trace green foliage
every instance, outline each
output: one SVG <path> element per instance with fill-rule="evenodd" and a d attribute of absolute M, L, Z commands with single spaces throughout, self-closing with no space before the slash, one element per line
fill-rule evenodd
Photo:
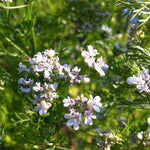
<path fill-rule="evenodd" d="M 148 145 L 143 148 L 143 143 L 144 139 L 138 141 L 137 136 L 137 132 L 144 131 L 146 135 L 148 129 L 147 118 L 149 117 L 150 101 L 150 95 L 143 93 L 139 93 L 135 87 L 126 83 L 127 78 L 133 75 L 137 75 L 140 70 L 145 67 L 150 69 L 150 29 L 149 31 L 150 24 L 149 20 L 150 16 L 150 2 L 136 0 L 132 1 L 126 0 L 119 0 L 115 1 L 111 0 L 46 0 L 13 0 L 12 3 L 0 1 L 0 35 L 1 39 L 0 44 L 0 149 L 18 149 L 22 150 L 35 149 L 84 149 L 88 150 L 93 149 L 103 149 L 97 145 L 102 139 L 96 131 L 97 127 L 105 131 L 109 125 L 112 134 L 114 143 L 111 147 L 112 150 L 121 149 L 149 149 Z M 56 99 L 47 114 L 41 116 L 33 110 L 32 100 L 30 96 L 26 97 L 19 91 L 18 81 L 19 77 L 17 68 L 19 63 L 22 62 L 26 64 L 29 57 L 33 57 L 38 52 L 42 52 L 46 49 L 55 49 L 62 64 L 68 63 L 72 66 L 77 65 L 82 69 L 81 74 L 89 74 L 91 82 L 86 84 L 82 83 L 71 88 L 64 82 L 59 83 L 59 98 Z M 65 111 L 62 100 L 68 96 L 76 97 L 83 92 L 87 97 L 91 94 L 95 96 L 99 95 L 102 100 L 103 108 L 97 116 L 98 119 L 93 121 L 93 126 L 83 126 L 77 131 L 72 130 L 66 126 L 64 117 Z M 87 49 L 87 45 L 92 45 L 104 58 L 109 67 L 105 77 L 100 77 L 98 72 L 93 69 L 89 69 L 83 61 L 81 54 L 81 49 Z M 132 45 L 127 41 L 130 35 L 126 32 L 134 22 L 131 21 L 136 17 L 138 18 L 137 27 L 133 30 Z M 102 30 L 102 24 L 110 28 L 109 32 Z M 85 29 L 86 22 L 92 26 Z M 115 136 L 120 138 L 115 142 Z M 128 9 L 127 12 L 123 13 L 124 9 Z M 133 13 L 128 16 L 131 11 Z"/>

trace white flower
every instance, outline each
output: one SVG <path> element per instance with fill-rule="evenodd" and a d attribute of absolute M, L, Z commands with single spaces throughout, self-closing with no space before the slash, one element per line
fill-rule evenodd
<path fill-rule="evenodd" d="M 105 64 L 102 57 L 98 58 L 96 63 L 94 65 L 95 69 L 100 73 L 100 76 L 105 76 L 105 71 L 107 71 L 109 67 L 107 64 Z"/>
<path fill-rule="evenodd" d="M 81 70 L 81 69 L 76 66 L 76 68 L 75 66 L 72 70 L 72 73 L 78 75 Z"/>
<path fill-rule="evenodd" d="M 69 73 L 71 68 L 71 66 L 67 64 L 64 64 L 63 67 L 65 71 L 65 72 Z"/>
<path fill-rule="evenodd" d="M 19 63 L 19 68 L 16 70 L 19 70 L 19 74 L 20 73 L 24 71 L 29 72 L 30 70 L 31 69 L 27 69 L 27 66 L 22 64 L 23 63 Z"/>
<path fill-rule="evenodd" d="M 79 124 L 82 124 L 81 118 L 81 114 L 78 112 L 76 113 L 72 114 L 74 115 L 66 114 L 65 113 L 64 118 L 69 119 L 66 123 L 67 126 L 72 126 L 73 124 L 74 130 L 78 130 L 79 128 Z"/>
<path fill-rule="evenodd" d="M 23 88 L 21 85 L 20 89 L 22 93 L 29 93 L 31 90 L 31 88 Z"/>
<path fill-rule="evenodd" d="M 41 83 L 40 82 L 36 82 L 35 84 L 36 85 L 32 87 L 34 88 L 32 88 L 35 92 L 42 91 L 43 91 L 43 89 L 40 85 Z"/>
<path fill-rule="evenodd" d="M 41 101 L 40 105 L 39 103 L 38 106 L 37 105 L 34 109 L 34 111 L 39 111 L 39 114 L 42 115 L 47 113 L 47 111 L 51 106 L 51 104 L 49 103 L 44 102 L 46 101 Z"/>
<path fill-rule="evenodd" d="M 93 57 L 88 57 L 90 58 L 85 58 L 85 61 L 90 68 L 92 68 L 94 66 L 95 62 L 95 58 Z"/>
<path fill-rule="evenodd" d="M 139 91 L 140 93 L 144 91 L 147 92 L 148 92 L 149 88 L 148 88 L 147 84 L 142 84 L 144 85 L 137 85 L 136 87 Z"/>
<path fill-rule="evenodd" d="M 38 64 L 38 63 L 42 62 L 43 58 L 42 54 L 40 53 L 42 52 L 38 52 L 37 55 L 35 55 L 34 59 L 33 57 L 34 62 Z"/>
<path fill-rule="evenodd" d="M 51 49 L 49 50 L 45 50 L 44 55 L 46 55 L 50 57 L 53 57 L 55 55 L 55 51 Z"/>
<path fill-rule="evenodd" d="M 143 80 L 149 80 L 150 76 L 149 75 L 149 70 L 147 69 L 143 70 L 140 72 L 140 73 L 142 77 Z"/>
<path fill-rule="evenodd" d="M 18 81 L 18 84 L 24 84 L 25 79 L 24 78 L 20 78 Z"/>
<path fill-rule="evenodd" d="M 139 131 L 137 135 L 138 139 L 142 140 L 143 138 L 144 132 L 142 130 L 140 133 Z"/>
<path fill-rule="evenodd" d="M 53 99 L 58 97 L 57 93 L 53 92 L 49 94 L 50 101 L 54 100 Z"/>
<path fill-rule="evenodd" d="M 51 91 L 56 91 L 56 90 L 58 86 L 58 84 L 56 83 L 52 84 L 49 84 L 48 87 Z"/>
<path fill-rule="evenodd" d="M 68 98 L 66 98 L 63 100 L 64 106 L 65 107 L 66 107 L 70 106 L 75 105 L 75 101 L 68 96 Z"/>
<path fill-rule="evenodd" d="M 97 116 L 93 115 L 94 114 L 89 111 L 85 111 L 85 115 L 84 113 L 85 117 L 85 119 L 84 123 L 87 124 L 92 125 L 93 123 L 92 119 L 96 119 L 96 117 Z"/>
<path fill-rule="evenodd" d="M 50 75 L 49 71 L 45 70 L 44 73 L 44 78 L 46 79 L 50 79 Z"/>
<path fill-rule="evenodd" d="M 32 85 L 34 81 L 34 80 L 29 79 L 29 81 L 27 81 L 23 78 L 21 78 L 18 80 L 18 84 L 27 85 Z"/>
<path fill-rule="evenodd" d="M 86 46 L 88 47 L 89 53 L 91 57 L 93 57 L 99 54 L 97 51 L 97 49 L 92 49 L 94 48 L 90 45 Z"/>
<path fill-rule="evenodd" d="M 100 103 L 101 98 L 98 96 L 96 96 L 93 100 L 93 96 L 91 94 L 90 97 L 87 103 L 89 107 L 93 107 L 96 112 L 100 112 L 100 107 L 102 107 L 102 103 Z"/>
<path fill-rule="evenodd" d="M 142 80 L 142 76 L 138 75 L 137 78 L 134 74 L 133 77 L 131 77 L 127 78 L 127 83 L 130 84 L 144 84 L 145 82 L 146 81 Z"/>
<path fill-rule="evenodd" d="M 33 71 L 36 72 L 42 72 L 44 69 L 44 67 L 40 65 L 38 65 L 40 66 L 37 65 L 33 66 Z"/>

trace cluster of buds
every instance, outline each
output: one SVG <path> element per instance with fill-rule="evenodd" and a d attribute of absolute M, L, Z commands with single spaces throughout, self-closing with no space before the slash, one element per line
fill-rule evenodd
<path fill-rule="evenodd" d="M 106 131 L 104 131 L 100 128 L 96 129 L 96 130 L 99 134 L 100 135 L 100 139 L 98 140 L 97 144 L 100 148 L 100 150 L 110 150 L 111 146 L 117 143 L 121 140 L 118 136 L 111 132 L 109 128 L 107 127 Z"/>
<path fill-rule="evenodd" d="M 83 81 L 89 82 L 90 79 L 85 75 L 79 75 L 79 72 L 82 70 L 77 67 L 76 67 L 72 69 L 69 65 L 65 64 L 66 65 L 61 65 L 59 62 L 59 58 L 57 55 L 55 58 L 55 51 L 51 49 L 49 50 L 45 50 L 43 54 L 39 52 L 31 59 L 30 57 L 29 60 L 30 65 L 27 69 L 27 66 L 21 63 L 20 62 L 18 70 L 20 75 L 21 73 L 24 77 L 19 79 L 18 82 L 21 86 L 20 88 L 21 92 L 26 94 L 26 96 L 30 94 L 33 98 L 33 104 L 36 105 L 34 109 L 35 111 L 39 111 L 40 116 L 41 115 L 46 114 L 48 109 L 51 107 L 51 103 L 54 99 L 58 97 L 60 95 L 57 95 L 56 90 L 58 86 L 58 81 L 63 80 L 64 80 L 71 86 L 75 83 L 79 83 Z"/>
<path fill-rule="evenodd" d="M 150 94 L 150 88 L 149 90 L 150 84 L 150 79 L 149 70 L 147 69 L 145 69 L 141 71 L 140 72 L 137 76 L 133 75 L 133 77 L 131 77 L 127 78 L 127 83 L 131 85 L 134 84 L 132 85 L 136 85 L 136 87 L 140 93 L 143 92 L 147 92 L 145 93 Z"/>
<path fill-rule="evenodd" d="M 131 24 L 128 30 L 127 31 L 128 35 L 129 34 L 127 42 L 130 44 L 134 44 L 134 42 L 136 34 L 136 29 L 138 26 L 138 24 Z"/>
<path fill-rule="evenodd" d="M 95 56 L 99 54 L 96 49 L 92 49 L 94 48 L 90 45 L 88 47 L 88 51 L 84 50 L 83 50 L 81 54 L 84 59 L 85 63 L 88 63 L 86 64 L 90 67 L 88 68 L 93 68 L 93 67 L 99 72 L 100 76 L 105 76 L 105 71 L 107 71 L 109 67 L 108 66 L 108 65 L 104 63 L 103 58 L 102 56 L 95 61 Z"/>
<path fill-rule="evenodd" d="M 101 98 L 98 96 L 97 95 L 94 99 L 92 95 L 90 95 L 89 99 L 84 96 L 84 94 L 81 94 L 81 97 L 78 97 L 74 99 L 70 98 L 69 96 L 63 100 L 64 106 L 69 108 L 69 114 L 65 114 L 64 117 L 64 118 L 69 119 L 66 123 L 67 126 L 72 126 L 73 124 L 74 129 L 77 130 L 79 129 L 79 125 L 81 125 L 83 121 L 82 122 L 82 118 L 84 118 L 84 123 L 90 125 L 94 124 L 93 123 L 92 119 L 96 119 L 97 117 L 93 113 L 94 109 L 96 112 L 100 112 L 100 108 L 102 107 L 102 103 L 100 103 Z"/>

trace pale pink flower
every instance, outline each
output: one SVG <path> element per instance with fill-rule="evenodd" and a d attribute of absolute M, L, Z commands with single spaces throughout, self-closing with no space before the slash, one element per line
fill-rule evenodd
<path fill-rule="evenodd" d="M 98 96 L 96 96 L 93 100 L 93 96 L 91 94 L 90 97 L 87 103 L 90 108 L 95 108 L 93 109 L 97 112 L 100 112 L 100 108 L 102 107 L 102 103 L 100 103 L 101 98 Z"/>
<path fill-rule="evenodd" d="M 82 124 L 81 115 L 78 111 L 77 114 L 75 111 L 72 115 L 70 114 L 66 114 L 65 113 L 64 118 L 69 119 L 66 123 L 66 125 L 70 127 L 71 126 L 73 125 L 74 129 L 74 130 L 78 130 L 79 129 L 79 125 Z"/>
<path fill-rule="evenodd" d="M 71 106 L 75 105 L 75 101 L 68 96 L 68 98 L 66 98 L 63 100 L 64 106 L 65 107 Z"/>
<path fill-rule="evenodd" d="M 85 119 L 84 123 L 87 124 L 92 125 L 93 123 L 92 119 L 96 119 L 96 116 L 92 113 L 89 111 L 85 111 L 84 116 L 85 114 Z"/>
<path fill-rule="evenodd" d="M 44 102 L 46 101 L 41 101 L 41 103 L 37 105 L 34 109 L 34 111 L 39 111 L 39 114 L 42 115 L 47 113 L 47 111 L 51 106 L 51 104 L 49 103 Z"/>

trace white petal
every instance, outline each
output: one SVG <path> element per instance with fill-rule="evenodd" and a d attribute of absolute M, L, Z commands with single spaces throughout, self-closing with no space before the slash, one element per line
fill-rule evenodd
<path fill-rule="evenodd" d="M 87 124 L 87 117 L 85 117 L 84 123 Z"/>
<path fill-rule="evenodd" d="M 143 136 L 144 132 L 142 131 L 137 134 L 138 139 L 141 139 L 139 140 L 143 139 Z"/>
<path fill-rule="evenodd" d="M 91 125 L 93 124 L 92 119 L 90 117 L 88 120 L 88 124 Z"/>
<path fill-rule="evenodd" d="M 99 107 L 95 106 L 93 106 L 93 107 L 96 112 L 100 112 L 100 111 Z"/>
<path fill-rule="evenodd" d="M 96 116 L 92 114 L 91 117 L 92 119 L 96 119 L 97 117 Z"/>
<path fill-rule="evenodd" d="M 74 130 L 78 130 L 79 128 L 79 124 L 78 123 L 74 123 Z"/>
<path fill-rule="evenodd" d="M 67 121 L 66 124 L 68 126 L 72 126 L 74 122 L 74 119 L 71 119 Z"/>
<path fill-rule="evenodd" d="M 98 96 L 97 96 L 94 98 L 95 102 L 98 102 L 102 99 Z"/>
<path fill-rule="evenodd" d="M 130 84 L 138 84 L 139 78 L 137 78 L 134 74 L 133 77 L 131 77 L 127 78 L 127 83 Z"/>
<path fill-rule="evenodd" d="M 58 86 L 58 84 L 56 83 L 53 84 L 55 91 Z"/>
<path fill-rule="evenodd" d="M 86 77 L 84 78 L 84 82 L 88 83 L 89 81 L 90 83 L 90 78 Z"/>
<path fill-rule="evenodd" d="M 32 102 L 33 104 L 37 104 L 37 100 L 33 100 Z"/>
<path fill-rule="evenodd" d="M 41 109 L 39 112 L 40 115 L 46 114 L 47 113 L 47 109 Z"/>
<path fill-rule="evenodd" d="M 45 78 L 49 77 L 50 73 L 46 70 L 44 72 L 44 78 Z"/>
<path fill-rule="evenodd" d="M 64 103 L 64 107 L 68 107 L 69 105 L 69 103 Z"/>
<path fill-rule="evenodd" d="M 18 81 L 18 84 L 24 84 L 24 78 L 20 78 Z"/>
<path fill-rule="evenodd" d="M 34 106 L 34 111 L 39 111 L 40 109 L 39 105 L 38 107 L 37 105 L 35 108 Z"/>
<path fill-rule="evenodd" d="M 93 52 L 93 47 L 90 45 L 86 46 L 88 47 L 89 52 Z"/>
<path fill-rule="evenodd" d="M 70 101 L 67 99 L 63 99 L 63 103 L 68 103 Z"/>
<path fill-rule="evenodd" d="M 150 117 L 146 119 L 148 120 L 147 121 L 148 125 L 150 125 Z"/>
<path fill-rule="evenodd" d="M 102 107 L 102 103 L 96 103 L 95 105 L 98 107 Z"/>
<path fill-rule="evenodd" d="M 73 116 L 69 114 L 65 114 L 64 117 L 64 118 L 69 119 L 73 118 Z"/>

